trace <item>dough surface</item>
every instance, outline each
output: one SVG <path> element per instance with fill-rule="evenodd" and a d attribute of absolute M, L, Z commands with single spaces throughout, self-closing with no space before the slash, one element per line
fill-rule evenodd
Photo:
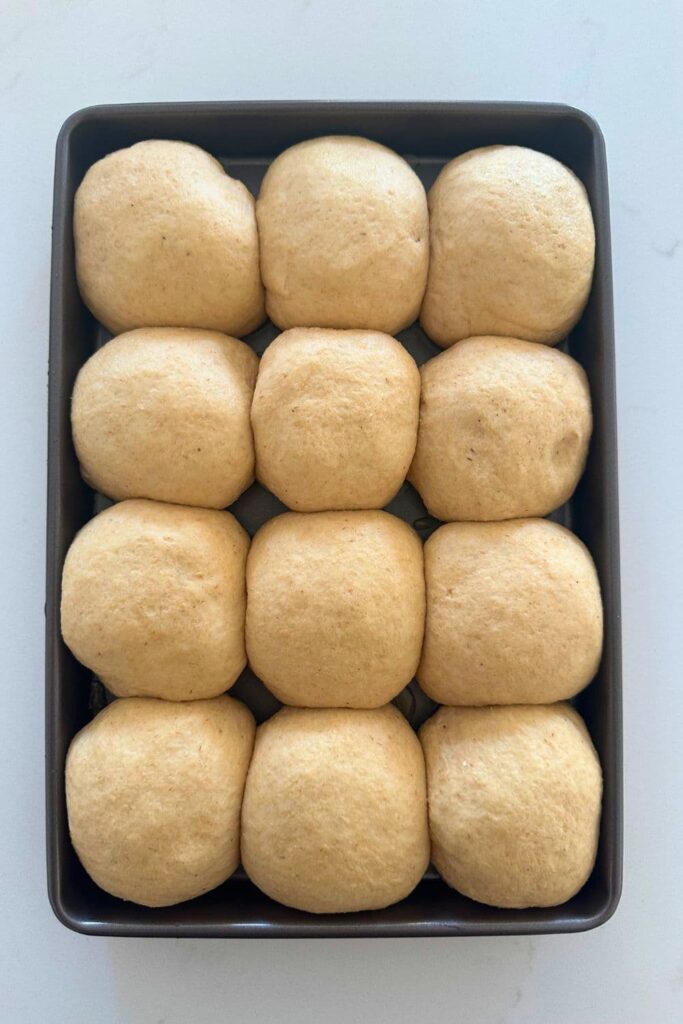
<path fill-rule="evenodd" d="M 256 728 L 252 714 L 243 704 L 225 695 L 211 700 L 177 703 L 141 698 L 116 700 L 74 737 L 66 759 L 66 800 L 71 838 L 82 865 L 98 886 L 114 896 L 150 907 L 168 906 L 197 897 L 223 883 L 238 866 L 241 801 Z"/>
<path fill-rule="evenodd" d="M 578 538 L 561 526 L 542 518 L 495 523 L 450 523 L 439 528 L 428 540 L 424 549 L 427 604 L 425 639 L 417 677 L 423 690 L 438 703 L 458 705 L 543 704 L 573 697 L 592 680 L 598 669 L 602 649 L 603 619 L 600 586 L 592 557 Z"/>
<path fill-rule="evenodd" d="M 465 340 L 421 366 L 422 386 L 417 447 L 409 475 L 430 513 L 440 520 L 488 521 L 547 515 L 570 498 L 584 470 L 592 428 L 591 396 L 585 372 L 577 362 L 561 351 L 512 338 L 478 337 Z"/>
<path fill-rule="evenodd" d="M 428 282 L 420 318 L 425 332 L 443 348 L 472 335 L 510 335 L 531 341 L 552 344 L 564 338 L 579 319 L 589 295 L 594 267 L 595 235 L 590 204 L 583 184 L 568 168 L 546 154 L 522 147 L 498 145 L 472 150 L 447 163 L 429 193 L 431 251 Z"/>
<path fill-rule="evenodd" d="M 259 360 L 245 343 L 217 332 L 179 328 L 144 328 L 121 334 L 96 352 L 81 368 L 74 389 L 71 414 L 74 443 L 84 477 L 95 489 L 116 500 L 139 497 L 181 504 L 223 509 L 234 502 L 254 480 L 254 452 L 249 413 Z"/>
<path fill-rule="evenodd" d="M 521 706 L 486 708 L 442 708 L 419 730 L 426 761 L 432 862 L 448 885 L 474 900 L 494 906 L 512 908 L 554 906 L 566 902 L 582 888 L 592 872 L 597 850 L 602 790 L 600 763 L 582 719 L 567 703 L 544 706 Z"/>
<path fill-rule="evenodd" d="M 290 508 L 304 512 L 325 510 L 381 508 L 391 500 L 405 480 L 416 446 L 421 376 L 413 359 L 397 340 L 380 332 L 301 328 L 290 330 L 279 336 L 266 350 L 261 362 L 252 409 L 258 480 Z"/>
<path fill-rule="evenodd" d="M 308 140 L 283 151 L 268 169 L 256 204 L 261 250 L 261 271 L 266 291 L 266 308 L 271 319 L 282 329 L 298 326 L 375 329 L 393 335 L 416 320 L 426 285 L 429 256 L 429 226 L 427 201 L 423 185 L 408 164 L 396 152 L 367 139 L 350 136 L 331 136 Z"/>
<path fill-rule="evenodd" d="M 108 508 L 87 523 L 75 537 L 65 559 L 62 583 L 61 621 L 64 640 L 76 658 L 98 675 L 111 692 L 121 697 L 146 696 L 177 700 L 193 700 L 216 696 L 231 687 L 246 664 L 244 641 L 245 593 L 245 565 L 249 541 L 246 533 L 230 513 L 141 500 L 129 500 Z"/>
<path fill-rule="evenodd" d="M 269 521 L 254 536 L 247 565 L 247 604 L 246 639 L 249 662 L 255 673 L 283 703 L 299 706 L 375 708 L 388 702 L 413 678 L 419 660 L 424 630 L 425 602 L 422 545 L 416 533 L 401 520 L 382 511 L 355 512 L 286 513 Z"/>
<path fill-rule="evenodd" d="M 424 761 L 417 737 L 397 709 L 389 706 L 373 710 L 321 709 L 283 709 L 259 728 L 246 787 L 242 812 L 242 862 L 249 877 L 263 892 L 287 906 L 315 913 L 337 913 L 383 908 L 406 897 L 421 879 L 429 861 Z"/>
<path fill-rule="evenodd" d="M 239 336 L 252 332 L 265 318 L 263 290 L 259 270 L 259 252 L 254 200 L 244 184 L 227 175 L 218 161 L 197 146 L 175 141 L 147 140 L 109 154 L 90 167 L 76 192 L 74 214 L 77 277 L 82 298 L 95 317 L 114 334 L 144 326 L 179 326 L 212 329 Z"/>

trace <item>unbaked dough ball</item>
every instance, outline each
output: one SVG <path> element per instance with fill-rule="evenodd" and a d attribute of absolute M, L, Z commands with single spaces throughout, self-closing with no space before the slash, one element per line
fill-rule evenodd
<path fill-rule="evenodd" d="M 69 827 L 74 847 L 86 871 L 99 886 L 112 895 L 150 907 L 167 906 L 199 896 L 224 882 L 238 866 L 241 801 L 255 733 L 254 719 L 247 707 L 227 696 L 182 704 L 142 698 L 115 701 L 74 737 L 66 759 L 66 793 Z"/>
<path fill-rule="evenodd" d="M 572 898 L 588 880 L 596 859 L 603 779 L 598 758 L 582 719 L 569 705 L 562 703 L 546 706 L 521 706 L 486 708 L 442 708 L 419 730 L 427 767 L 431 860 L 447 884 L 473 900 L 499 907 L 514 908 L 554 906 Z"/>
<path fill-rule="evenodd" d="M 380 508 L 390 502 L 404 481 L 415 450 L 419 409 L 420 375 L 412 356 L 391 336 L 373 331 L 298 328 L 282 333 L 266 350 L 260 366 L 252 410 L 258 479 L 288 506 L 299 511 Z"/>
<path fill-rule="evenodd" d="M 269 316 L 280 327 L 306 326 L 373 329 L 393 334 L 412 323 L 418 314 L 427 281 L 429 233 L 427 200 L 423 186 L 408 164 L 392 150 L 370 140 L 351 136 L 332 136 L 309 140 L 287 149 L 272 163 L 264 179 L 256 205 L 261 249 L 261 270 L 266 292 L 266 306 Z"/>
<path fill-rule="evenodd" d="M 592 680 L 598 669 L 602 649 L 603 619 L 599 581 L 592 558 L 582 542 L 565 528 L 542 518 L 495 523 L 453 523 L 442 526 L 429 538 L 424 549 L 427 602 L 425 639 L 417 677 L 424 691 L 440 704 L 468 705 L 546 703 L 572 697 Z"/>
<path fill-rule="evenodd" d="M 74 539 L 65 559 L 62 583 L 61 620 L 64 641 L 79 660 L 99 676 L 117 697 L 150 696 L 174 700 L 191 700 L 216 696 L 231 687 L 244 667 L 245 565 L 249 537 L 230 513 L 132 499 L 110 507 L 88 522 Z"/>
<path fill-rule="evenodd" d="M 422 546 L 417 534 L 401 520 L 382 511 L 287 513 L 268 521 L 254 537 L 247 565 L 247 604 L 246 639 L 249 662 L 255 673 L 282 702 L 298 706 L 375 708 L 390 701 L 413 677 L 419 661 L 424 629 L 425 603 Z"/>
<path fill-rule="evenodd" d="M 548 514 L 570 498 L 584 470 L 592 427 L 590 392 L 585 372 L 572 358 L 560 351 L 511 338 L 469 338 L 421 366 L 422 388 L 417 447 L 409 476 L 431 514 L 442 520 L 499 520 Z"/>
<path fill-rule="evenodd" d="M 77 278 L 83 300 L 97 318 L 114 334 L 136 327 L 151 326 L 203 327 L 241 336 L 255 329 L 265 318 L 254 200 L 244 185 L 228 176 L 218 161 L 197 146 L 175 141 L 148 140 L 110 154 L 91 166 L 76 193 L 74 215 Z"/>
<path fill-rule="evenodd" d="M 231 504 L 254 480 L 254 453 L 249 411 L 259 360 L 245 343 L 216 332 L 178 328 L 145 328 L 122 334 L 97 351 L 81 368 L 74 388 L 71 413 L 74 443 L 85 479 L 98 491 L 117 500 L 134 497 L 217 508 Z"/>
<path fill-rule="evenodd" d="M 443 168 L 429 194 L 431 253 L 428 283 L 421 312 L 421 324 L 429 336 L 445 347 L 471 335 L 511 335 L 532 341 L 554 343 L 566 336 L 581 315 L 590 290 L 594 263 L 595 235 L 590 205 L 584 186 L 568 168 L 546 154 L 520 147 L 499 145 L 472 150 L 451 161 Z"/>
<path fill-rule="evenodd" d="M 389 706 L 373 710 L 323 709 L 283 709 L 259 729 L 244 796 L 242 815 L 242 862 L 249 877 L 267 895 L 288 906 L 318 914 L 379 909 L 405 898 L 421 879 L 429 859 L 424 760 L 416 735 L 396 708 Z"/>

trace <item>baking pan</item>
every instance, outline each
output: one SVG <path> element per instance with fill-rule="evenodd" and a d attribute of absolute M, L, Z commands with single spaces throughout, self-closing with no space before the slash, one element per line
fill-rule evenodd
<path fill-rule="evenodd" d="M 604 923 L 615 910 L 620 894 L 622 865 L 622 749 L 617 464 L 613 318 L 607 180 L 604 140 L 596 123 L 583 112 L 562 105 L 511 103 L 257 103 L 157 104 L 91 107 L 73 115 L 65 122 L 57 142 L 54 202 L 50 339 L 46 631 L 46 776 L 48 893 L 56 916 L 67 926 L 82 933 L 105 935 L 224 937 L 353 937 L 524 934 L 582 931 Z M 64 556 L 76 532 L 104 503 L 81 479 L 71 440 L 69 414 L 71 392 L 79 366 L 109 337 L 80 302 L 75 276 L 72 225 L 73 194 L 89 165 L 109 152 L 150 137 L 193 141 L 219 158 L 230 173 L 256 192 L 269 161 L 285 148 L 304 139 L 330 133 L 361 134 L 388 145 L 405 156 L 428 188 L 445 161 L 472 147 L 496 143 L 519 144 L 547 152 L 572 168 L 585 184 L 591 200 L 597 235 L 595 278 L 587 309 L 564 347 L 587 369 L 593 399 L 594 431 L 587 469 L 573 499 L 554 517 L 572 528 L 591 550 L 599 572 L 605 607 L 605 651 L 598 677 L 577 700 L 602 760 L 605 786 L 599 849 L 594 873 L 579 894 L 561 907 L 518 911 L 480 905 L 452 891 L 430 870 L 410 897 L 386 910 L 342 915 L 311 915 L 278 905 L 259 892 L 239 871 L 221 887 L 195 900 L 169 908 L 148 909 L 110 897 L 94 885 L 83 870 L 68 840 L 63 774 L 68 742 L 107 698 L 100 684 L 74 659 L 61 641 L 59 619 L 60 580 Z M 232 509 L 250 533 L 283 507 L 255 484 Z M 407 484 L 389 508 L 426 536 L 437 523 L 428 517 L 415 491 Z M 260 721 L 278 705 L 247 669 L 232 692 L 251 706 Z M 426 718 L 432 706 L 414 682 L 396 701 L 414 725 Z M 399 336 L 420 363 L 439 351 L 416 324 Z M 249 339 L 259 354 L 277 332 L 268 324 Z"/>

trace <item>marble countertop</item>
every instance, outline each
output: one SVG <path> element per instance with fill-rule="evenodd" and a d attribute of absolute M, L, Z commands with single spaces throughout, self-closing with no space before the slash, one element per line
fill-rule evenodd
<path fill-rule="evenodd" d="M 683 773 L 683 684 L 681 680 L 683 439 L 682 261 L 683 221 L 680 182 L 683 147 L 681 52 L 683 10 L 677 0 L 652 4 L 470 0 L 273 0 L 199 1 L 4 0 L 0 14 L 0 239 L 0 299 L 1 577 L 0 792 L 0 1003 L 6 1024 L 201 1024 L 214 1021 L 451 1022 L 506 1024 L 669 1024 L 683 1020 L 683 833 L 680 792 Z M 614 919 L 593 933 L 557 937 L 309 942 L 92 939 L 67 932 L 52 915 L 46 897 L 43 806 L 43 620 L 48 290 L 54 141 L 65 116 L 85 105 L 128 100 L 233 99 L 518 99 L 563 101 L 594 114 L 606 136 L 611 190 L 618 359 L 625 694 L 626 807 L 624 895 Z"/>

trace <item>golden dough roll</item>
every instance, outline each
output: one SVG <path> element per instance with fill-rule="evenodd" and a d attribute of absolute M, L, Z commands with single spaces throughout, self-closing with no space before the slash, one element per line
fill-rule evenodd
<path fill-rule="evenodd" d="M 255 731 L 254 718 L 245 706 L 227 696 L 181 704 L 141 697 L 115 701 L 74 737 L 66 758 L 66 795 L 70 837 L 84 867 L 95 883 L 112 895 L 150 907 L 167 906 L 199 896 L 225 881 L 238 866 L 241 802 Z"/>
<path fill-rule="evenodd" d="M 349 136 L 330 136 L 305 141 L 284 151 L 269 166 L 256 204 L 261 251 L 261 271 L 265 287 L 268 316 L 282 329 L 298 326 L 371 329 L 393 334 L 416 320 L 425 289 L 429 257 L 427 196 L 418 177 L 400 156 L 388 148 L 364 138 Z"/>
<path fill-rule="evenodd" d="M 566 902 L 581 889 L 592 872 L 597 850 L 603 778 L 598 758 L 582 718 L 566 703 L 552 705 L 481 708 L 442 708 L 420 728 L 420 736 L 426 759 L 432 862 L 448 885 L 476 901 L 498 907 L 517 908 L 553 906 Z"/>
<path fill-rule="evenodd" d="M 78 533 L 66 555 L 62 583 L 61 621 L 64 640 L 77 658 L 99 676 L 117 697 L 148 696 L 176 700 L 191 700 L 216 696 L 231 687 L 245 666 L 244 626 L 245 608 L 245 565 L 249 541 L 246 533 L 230 513 L 141 500 L 124 501 L 101 512 Z"/>
<path fill-rule="evenodd" d="M 197 146 L 175 141 L 147 140 L 110 154 L 90 166 L 75 195 L 74 230 L 77 277 L 82 298 L 95 317 L 114 334 L 142 326 L 180 326 L 211 329 L 240 337 L 255 329 L 265 318 L 264 297 L 259 270 L 259 251 L 254 200 L 244 184 L 227 175 L 218 161 Z"/>
<path fill-rule="evenodd" d="M 428 282 L 420 317 L 425 332 L 443 348 L 473 335 L 501 335 L 552 344 L 565 337 L 581 315 L 590 291 L 594 265 L 595 235 L 590 204 L 583 184 L 570 170 L 549 155 L 518 146 L 496 145 L 473 150 L 453 159 L 443 168 L 429 193 L 431 251 Z"/>
<path fill-rule="evenodd" d="M 429 861 L 424 761 L 417 737 L 397 709 L 390 706 L 372 710 L 326 709 L 283 709 L 259 728 L 242 806 L 242 861 L 249 878 L 266 894 L 288 906 L 315 913 L 337 913 L 383 908 L 409 895 L 422 876 Z"/>

